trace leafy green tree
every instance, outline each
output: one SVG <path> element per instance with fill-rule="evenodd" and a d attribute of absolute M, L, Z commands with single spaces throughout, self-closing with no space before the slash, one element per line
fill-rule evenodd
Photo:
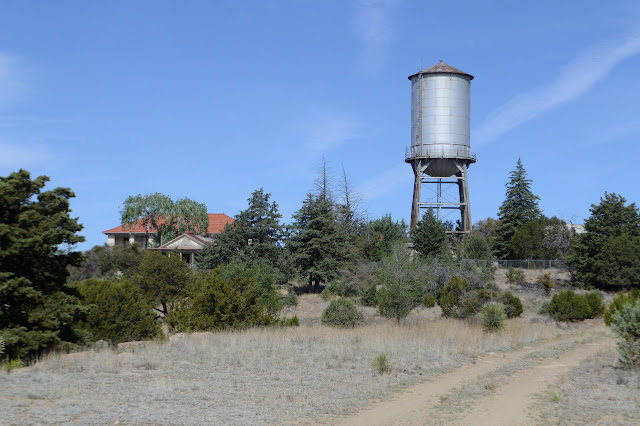
<path fill-rule="evenodd" d="M 283 246 L 284 228 L 280 221 L 281 215 L 275 202 L 270 202 L 271 194 L 265 193 L 262 188 L 253 192 L 248 200 L 248 208 L 236 215 L 232 224 L 227 224 L 221 234 L 217 236 L 216 240 L 202 249 L 196 257 L 197 266 L 201 269 L 212 269 L 219 265 L 238 263 L 249 267 L 260 264 L 267 264 L 272 265 L 276 272 L 278 281 L 286 281 L 293 273 L 291 263 Z"/>
<path fill-rule="evenodd" d="M 288 246 L 293 255 L 294 261 L 301 272 L 302 276 L 308 279 L 309 287 L 314 287 L 317 291 L 321 282 L 328 282 L 340 276 L 338 270 L 345 264 L 349 256 L 348 246 L 344 234 L 337 223 L 330 201 L 325 196 L 308 194 L 307 199 L 303 202 L 303 206 L 294 215 L 292 234 L 288 242 Z"/>
<path fill-rule="evenodd" d="M 121 211 L 121 222 L 123 226 L 132 226 L 136 223 L 141 223 L 149 232 L 154 234 L 154 244 L 161 244 L 165 240 L 170 239 L 184 232 L 193 232 L 197 234 L 203 234 L 207 232 L 209 223 L 207 209 L 205 205 L 189 199 L 184 198 L 174 202 L 169 196 L 157 192 L 147 195 L 130 196 L 125 199 Z"/>
<path fill-rule="evenodd" d="M 416 228 L 413 233 L 412 238 L 415 250 L 423 256 L 427 257 L 440 255 L 447 249 L 447 238 L 445 225 L 437 219 L 432 209 L 428 209 L 424 214 L 422 218 L 417 224 Z"/>
<path fill-rule="evenodd" d="M 60 249 L 64 244 L 69 248 L 85 239 L 77 234 L 82 228 L 76 218 L 70 217 L 69 199 L 75 196 L 71 189 L 59 187 L 48 191 L 42 191 L 49 178 L 44 175 L 32 180 L 28 171 L 21 170 L 6 177 L 0 177 L 0 333 L 5 340 L 7 356 L 11 359 L 17 358 L 28 359 L 47 349 L 77 341 L 77 336 L 73 328 L 74 319 L 83 313 L 84 309 L 80 301 L 66 284 L 68 274 L 67 267 L 79 265 L 82 253 Z"/>
<path fill-rule="evenodd" d="M 634 202 L 626 206 L 626 199 L 614 193 L 606 193 L 600 204 L 591 206 L 591 215 L 585 222 L 585 234 L 577 236 L 574 240 L 572 246 L 574 254 L 569 260 L 569 264 L 574 270 L 575 283 L 580 286 L 614 289 L 614 288 L 640 286 L 640 215 Z"/>
<path fill-rule="evenodd" d="M 160 326 L 156 319 L 151 306 L 142 296 L 140 289 L 126 280 L 116 281 L 91 279 L 74 284 L 82 298 L 83 302 L 89 305 L 90 309 L 86 316 L 86 322 L 92 336 L 92 340 L 104 340 L 113 345 L 123 342 L 153 339 L 161 334 Z"/>
<path fill-rule="evenodd" d="M 220 268 L 211 271 L 201 272 L 194 281 L 184 289 L 184 298 L 176 302 L 175 306 L 165 320 L 169 325 L 178 331 L 210 331 L 228 329 L 246 328 L 259 325 L 269 325 L 275 323 L 275 318 L 260 301 L 260 296 L 254 281 L 250 279 L 236 276 L 230 279 L 224 278 L 220 273 Z"/>
<path fill-rule="evenodd" d="M 373 220 L 361 227 L 360 245 L 363 257 L 368 260 L 375 261 L 380 261 L 383 257 L 388 256 L 391 252 L 393 245 L 398 242 L 407 241 L 407 235 L 408 227 L 404 220 L 399 222 L 393 220 L 390 214 L 386 214 L 380 218 Z"/>
<path fill-rule="evenodd" d="M 538 202 L 539 198 L 531 192 L 531 180 L 527 179 L 525 170 L 519 158 L 514 171 L 510 172 L 510 180 L 506 185 L 507 190 L 505 199 L 500 207 L 498 215 L 498 222 L 495 227 L 495 234 L 493 244 L 493 249 L 496 256 L 500 259 L 508 258 L 514 256 L 510 249 L 512 239 L 518 228 L 536 219 L 540 218 L 541 212 L 538 206 Z"/>
<path fill-rule="evenodd" d="M 168 314 L 174 302 L 179 298 L 184 287 L 192 280 L 193 276 L 192 272 L 187 264 L 177 254 L 166 256 L 159 252 L 151 251 L 146 253 L 142 261 L 139 266 L 137 274 L 133 276 L 132 282 L 140 288 L 145 298 L 153 305 L 155 310 L 165 316 Z"/>

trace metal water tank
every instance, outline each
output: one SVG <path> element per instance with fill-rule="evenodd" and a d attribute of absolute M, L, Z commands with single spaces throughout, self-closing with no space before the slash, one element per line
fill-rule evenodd
<path fill-rule="evenodd" d="M 447 177 L 457 173 L 458 169 L 452 159 L 476 161 L 470 149 L 470 81 L 475 77 L 440 61 L 435 65 L 410 76 L 411 86 L 411 112 L 412 116 L 411 139 L 411 148 L 407 155 L 406 161 L 421 158 L 430 159 L 426 174 L 433 177 Z"/>

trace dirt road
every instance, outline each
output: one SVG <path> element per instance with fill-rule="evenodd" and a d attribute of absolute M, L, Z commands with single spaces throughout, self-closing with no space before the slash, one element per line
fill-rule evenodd
<path fill-rule="evenodd" d="M 600 349 L 605 345 L 614 345 L 613 339 L 605 336 L 605 326 L 595 326 L 587 331 L 567 333 L 558 338 L 538 343 L 509 352 L 488 355 L 478 359 L 474 364 L 466 365 L 448 373 L 439 376 L 430 381 L 415 385 L 397 394 L 390 400 L 377 403 L 351 416 L 332 420 L 330 424 L 357 425 L 424 425 L 428 424 L 493 425 L 524 425 L 534 423 L 535 415 L 530 406 L 534 403 L 534 395 L 545 391 L 549 385 Z"/>

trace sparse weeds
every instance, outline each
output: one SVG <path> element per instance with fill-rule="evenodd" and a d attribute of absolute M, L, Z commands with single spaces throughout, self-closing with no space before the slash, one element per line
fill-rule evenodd
<path fill-rule="evenodd" d="M 548 296 L 550 294 L 553 288 L 555 288 L 555 283 L 552 281 L 550 273 L 545 273 L 537 278 L 536 282 L 543 287 L 544 291 Z"/>
<path fill-rule="evenodd" d="M 540 394 L 535 407 L 540 414 L 539 423 L 552 424 L 640 424 L 640 412 L 637 408 L 640 385 L 640 369 L 630 370 L 621 370 L 616 364 L 616 349 L 612 346 L 607 346 L 572 370 L 569 374 L 550 386 L 546 392 Z"/>
<path fill-rule="evenodd" d="M 308 418 L 318 415 L 318 407 L 333 407 L 329 414 L 339 414 L 374 398 L 379 398 L 399 388 L 458 366 L 470 358 L 466 354 L 502 351 L 555 335 L 557 331 L 555 323 L 531 323 L 525 318 L 514 318 L 500 334 L 487 335 L 478 324 L 447 318 L 432 319 L 411 317 L 402 323 L 384 320 L 370 322 L 355 328 L 344 329 L 305 323 L 299 327 L 254 328 L 236 332 L 199 333 L 175 335 L 167 342 L 152 342 L 133 351 L 93 348 L 87 353 L 46 355 L 26 372 L 0 377 L 6 382 L 0 390 L 0 409 L 7 423 L 19 423 L 27 414 L 36 423 L 73 421 L 74 413 L 89 412 L 81 421 L 88 423 L 107 423 L 116 419 L 124 423 L 179 423 L 185 421 L 184 412 L 192 412 L 187 420 L 194 423 L 233 423 L 242 416 L 256 423 L 281 423 L 291 418 Z M 30 400 L 25 413 L 8 406 L 8 394 L 25 396 L 30 392 L 46 398 Z M 393 373 L 380 376 L 373 374 L 372 359 L 382 354 L 387 356 Z M 302 306 L 306 297 L 319 301 L 319 295 L 300 296 Z M 134 410 L 127 402 L 142 401 Z M 54 394 L 56 408 L 49 407 Z M 100 401 L 100 410 L 96 409 L 96 401 Z M 91 394 L 82 390 L 92 388 Z"/>
<path fill-rule="evenodd" d="M 563 399 L 563 395 L 561 391 L 557 389 L 549 389 L 547 392 L 548 397 L 550 401 L 555 402 L 559 402 Z"/>
<path fill-rule="evenodd" d="M 372 368 L 374 375 L 382 375 L 391 372 L 392 368 L 389 358 L 386 354 L 378 354 L 373 358 L 372 363 Z"/>
<path fill-rule="evenodd" d="M 23 362 L 20 357 L 13 359 L 11 359 L 7 356 L 5 360 L 4 370 L 8 373 L 15 369 L 22 368 L 23 366 Z"/>
<path fill-rule="evenodd" d="M 507 271 L 505 273 L 508 283 L 513 284 L 521 284 L 525 282 L 525 274 L 523 270 L 519 268 L 517 268 L 509 267 Z"/>

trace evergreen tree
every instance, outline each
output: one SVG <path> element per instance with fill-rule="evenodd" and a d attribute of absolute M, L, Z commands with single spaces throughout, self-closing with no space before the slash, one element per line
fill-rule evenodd
<path fill-rule="evenodd" d="M 363 257 L 369 260 L 378 261 L 390 254 L 394 243 L 407 240 L 407 234 L 408 226 L 403 220 L 399 222 L 393 220 L 390 214 L 385 214 L 383 217 L 372 221 L 360 227 L 360 240 L 359 245 L 361 249 Z"/>
<path fill-rule="evenodd" d="M 502 259 L 512 257 L 513 253 L 510 249 L 511 241 L 518 228 L 525 225 L 531 221 L 541 217 L 541 212 L 538 206 L 539 197 L 533 194 L 530 187 L 532 181 L 527 179 L 525 170 L 520 159 L 518 159 L 515 170 L 510 173 L 510 180 L 506 185 L 506 197 L 499 209 L 498 216 L 498 222 L 495 228 L 495 235 L 492 247 L 497 258 Z"/>
<path fill-rule="evenodd" d="M 585 222 L 585 234 L 576 237 L 572 245 L 575 254 L 568 261 L 574 269 L 574 279 L 579 286 L 604 288 L 636 286 L 640 286 L 640 214 L 634 202 L 626 206 L 626 199 L 614 193 L 606 193 L 600 204 L 591 206 L 591 215 Z"/>
<path fill-rule="evenodd" d="M 133 276 L 132 282 L 140 288 L 144 296 L 155 309 L 164 316 L 168 314 L 172 305 L 179 297 L 184 287 L 192 280 L 193 276 L 192 272 L 189 267 L 181 258 L 178 254 L 167 256 L 159 252 L 147 252 L 139 266 L 137 274 Z"/>
<path fill-rule="evenodd" d="M 261 302 L 260 297 L 256 284 L 252 279 L 236 276 L 229 279 L 224 278 L 220 272 L 220 268 L 200 273 L 184 290 L 185 298 L 177 302 L 175 307 L 167 317 L 167 323 L 177 331 L 210 331 L 228 329 L 246 328 L 258 325 L 269 325 L 275 322 L 275 314 L 269 311 Z"/>
<path fill-rule="evenodd" d="M 309 286 L 318 289 L 321 282 L 328 282 L 338 277 L 338 269 L 344 265 L 349 255 L 348 247 L 344 234 L 338 224 L 330 202 L 326 196 L 309 194 L 300 210 L 294 214 L 293 232 L 288 244 L 296 264 L 301 272 L 303 277 L 308 278 Z"/>
<path fill-rule="evenodd" d="M 88 279 L 75 284 L 84 302 L 90 306 L 86 319 L 86 323 L 90 331 L 92 340 L 104 340 L 113 345 L 123 342 L 153 339 L 161 334 L 161 330 L 151 306 L 142 296 L 140 289 L 126 280 L 115 281 L 92 279 Z"/>
<path fill-rule="evenodd" d="M 415 250 L 423 256 L 428 257 L 441 255 L 445 250 L 447 246 L 447 238 L 445 225 L 437 219 L 432 209 L 428 209 L 424 214 L 422 218 L 418 223 L 413 233 L 412 239 L 414 243 Z"/>
<path fill-rule="evenodd" d="M 41 191 L 50 178 L 42 176 L 32 180 L 28 171 L 21 170 L 6 177 L 0 177 L 0 333 L 6 342 L 6 354 L 10 359 L 32 357 L 45 350 L 64 343 L 71 343 L 78 339 L 73 328 L 74 319 L 84 311 L 83 305 L 66 284 L 68 274 L 67 265 L 78 266 L 81 260 L 81 253 L 60 249 L 63 244 L 69 247 L 85 239 L 77 234 L 82 228 L 75 218 L 70 217 L 69 199 L 75 195 L 69 188 L 58 188 L 48 191 Z"/>
<path fill-rule="evenodd" d="M 284 228 L 280 221 L 281 217 L 276 202 L 270 202 L 271 194 L 266 193 L 262 188 L 253 192 L 248 200 L 248 208 L 236 215 L 232 224 L 227 224 L 222 232 L 213 243 L 203 248 L 197 256 L 196 261 L 199 268 L 204 269 L 212 269 L 219 265 L 238 263 L 249 267 L 260 264 L 267 264 L 276 269 L 279 281 L 286 280 L 292 273 L 292 268 L 283 246 Z"/>

